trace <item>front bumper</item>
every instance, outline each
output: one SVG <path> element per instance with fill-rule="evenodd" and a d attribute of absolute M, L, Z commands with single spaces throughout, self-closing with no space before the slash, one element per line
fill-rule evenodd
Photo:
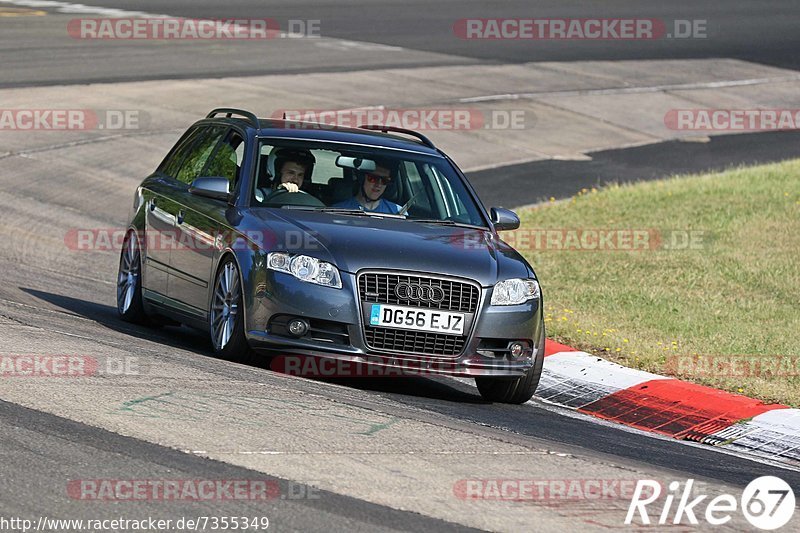
<path fill-rule="evenodd" d="M 387 350 L 371 350 L 367 345 L 364 333 L 363 317 L 356 284 L 357 275 L 341 272 L 343 288 L 335 289 L 302 282 L 290 275 L 268 270 L 261 290 L 253 294 L 246 311 L 248 340 L 252 348 L 267 355 L 303 355 L 349 362 L 349 368 L 365 366 L 427 374 L 472 377 L 484 376 L 516 378 L 521 377 L 533 366 L 534 358 L 544 347 L 539 345 L 542 334 L 542 311 L 539 299 L 515 306 L 490 306 L 491 287 L 481 287 L 479 303 L 463 350 L 456 356 L 431 355 L 416 353 L 400 353 Z M 319 334 L 312 333 L 300 338 L 292 337 L 277 325 L 276 317 L 299 317 L 308 320 Z M 510 341 L 525 341 L 529 348 L 521 356 L 514 358 L 504 348 Z M 327 330 L 336 330 L 337 334 L 323 334 Z"/>

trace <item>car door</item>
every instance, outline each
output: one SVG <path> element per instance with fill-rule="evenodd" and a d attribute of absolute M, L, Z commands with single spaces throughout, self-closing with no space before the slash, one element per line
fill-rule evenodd
<path fill-rule="evenodd" d="M 206 318 L 209 290 L 214 275 L 212 271 L 216 249 L 216 239 L 225 229 L 221 223 L 229 206 L 225 201 L 209 198 L 191 193 L 187 185 L 178 192 L 177 200 L 180 206 L 175 218 L 178 243 L 172 251 L 170 261 L 171 266 L 168 293 L 171 300 L 185 311 L 199 317 Z M 192 164 L 192 170 L 182 175 L 180 182 L 189 183 L 199 177 L 224 177 L 230 182 L 229 190 L 234 190 L 242 159 L 244 145 L 242 136 L 234 130 L 216 130 L 208 139 L 209 143 L 216 140 L 213 145 L 206 143 L 198 153 L 200 158 Z"/>
<path fill-rule="evenodd" d="M 152 300 L 163 301 L 167 295 L 170 259 L 170 252 L 174 244 L 175 230 L 172 212 L 177 210 L 173 198 L 176 189 L 174 179 L 183 161 L 204 132 L 204 128 L 194 127 L 187 131 L 169 154 L 156 172 L 157 180 L 152 181 L 151 185 L 142 191 L 143 200 L 145 205 L 145 227 L 143 248 L 143 281 L 144 297 Z"/>

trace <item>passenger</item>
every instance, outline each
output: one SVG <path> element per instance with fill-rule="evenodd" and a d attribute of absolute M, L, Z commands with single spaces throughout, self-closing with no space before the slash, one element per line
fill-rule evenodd
<path fill-rule="evenodd" d="M 275 167 L 278 178 L 274 180 L 272 188 L 274 192 L 278 189 L 284 189 L 289 192 L 293 193 L 297 192 L 303 188 L 304 184 L 308 184 L 311 180 L 311 176 L 315 162 L 315 158 L 311 152 L 307 150 L 291 150 L 288 149 L 277 152 L 275 160 Z"/>
<path fill-rule="evenodd" d="M 377 164 L 375 171 L 359 172 L 359 189 L 356 195 L 347 200 L 334 204 L 333 207 L 356 209 L 380 213 L 393 214 L 398 214 L 400 210 L 400 206 L 383 198 L 382 197 L 393 178 L 388 166 Z"/>

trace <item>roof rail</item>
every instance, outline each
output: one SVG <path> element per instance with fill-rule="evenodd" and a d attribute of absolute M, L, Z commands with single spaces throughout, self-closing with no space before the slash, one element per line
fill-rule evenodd
<path fill-rule="evenodd" d="M 390 126 L 380 125 L 367 125 L 359 125 L 358 128 L 363 129 L 379 131 L 386 133 L 391 132 L 401 133 L 413 136 L 420 140 L 424 145 L 432 149 L 436 149 L 436 147 L 430 139 L 424 135 L 415 131 L 408 129 Z"/>
<path fill-rule="evenodd" d="M 248 111 L 234 108 L 217 108 L 209 112 L 206 118 L 213 118 L 219 114 L 225 114 L 225 118 L 230 118 L 234 115 L 238 115 L 249 120 L 252 125 L 257 129 L 260 129 L 260 124 L 256 115 Z"/>

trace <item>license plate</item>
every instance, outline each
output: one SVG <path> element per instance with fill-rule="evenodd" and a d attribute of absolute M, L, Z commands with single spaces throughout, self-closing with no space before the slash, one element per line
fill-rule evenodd
<path fill-rule="evenodd" d="M 463 313 L 454 313 L 442 311 L 380 304 L 373 304 L 371 308 L 370 325 L 375 326 L 457 335 L 463 335 L 465 317 Z"/>

